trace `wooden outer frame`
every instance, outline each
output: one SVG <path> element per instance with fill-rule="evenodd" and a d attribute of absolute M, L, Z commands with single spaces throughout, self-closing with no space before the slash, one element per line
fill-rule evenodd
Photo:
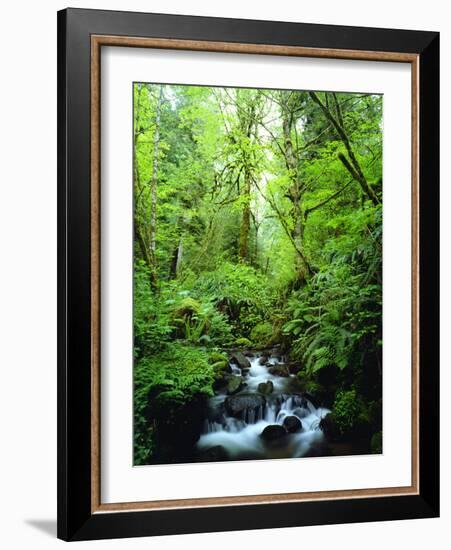
<path fill-rule="evenodd" d="M 100 221 L 99 217 L 100 207 L 100 89 L 101 71 L 100 52 L 102 46 L 130 47 L 219 52 L 322 58 L 370 60 L 410 63 L 412 67 L 412 128 L 416 128 L 418 117 L 418 55 L 392 52 L 349 51 L 299 47 L 217 42 L 92 35 L 91 40 L 91 184 L 92 188 L 91 203 L 91 293 L 92 352 L 91 357 L 92 381 L 92 426 L 91 430 L 92 462 L 91 513 L 99 512 L 133 510 L 142 510 L 215 506 L 231 504 L 254 504 L 284 502 L 295 502 L 344 498 L 357 498 L 365 496 L 380 496 L 408 494 L 414 495 L 419 493 L 418 476 L 418 395 L 416 391 L 418 383 L 418 311 L 414 308 L 417 303 L 418 237 L 417 203 L 418 199 L 418 150 L 416 138 L 416 131 L 412 131 L 412 210 L 413 214 L 412 233 L 412 302 L 415 313 L 412 318 L 412 476 L 410 486 L 369 489 L 325 491 L 297 493 L 254 495 L 172 500 L 112 503 L 102 504 L 100 497 Z"/>
<path fill-rule="evenodd" d="M 437 278 L 437 244 L 429 248 L 429 266 L 421 261 L 420 250 L 425 235 L 437 237 L 437 227 L 429 208 L 424 217 L 420 207 L 424 204 L 434 205 L 438 199 L 437 178 L 438 148 L 425 151 L 421 137 L 434 107 L 430 102 L 437 93 L 438 34 L 434 33 L 248 21 L 81 10 L 66 10 L 59 13 L 59 123 L 60 242 L 59 397 L 59 537 L 66 539 L 76 539 L 292 525 L 432 516 L 438 514 L 438 440 L 430 438 L 421 427 L 420 411 L 426 410 L 436 418 L 438 409 L 437 377 L 437 340 L 426 327 L 437 323 L 438 296 L 424 316 L 421 280 Z M 103 45 L 227 52 L 406 62 L 412 65 L 412 311 L 412 482 L 410 487 L 227 497 L 131 503 L 101 504 L 100 496 L 100 197 L 100 49 Z M 76 275 L 67 260 L 74 256 L 83 265 L 83 284 L 89 283 L 82 310 L 68 299 L 74 292 L 67 277 Z M 75 160 L 90 142 L 90 159 L 84 158 L 85 181 L 82 205 L 74 205 L 67 201 L 83 185 L 79 182 L 68 186 L 77 169 L 68 167 L 72 155 Z M 91 112 L 80 112 L 81 105 L 73 110 L 83 117 L 83 123 L 70 124 L 67 116 L 73 91 L 81 86 Z M 77 77 L 77 71 L 70 70 L 69 58 L 75 42 L 84 49 L 84 77 L 70 83 L 69 76 Z M 82 341 L 90 344 L 84 351 L 82 387 L 72 380 L 75 373 L 72 359 L 78 356 L 71 346 Z M 85 240 L 81 246 L 69 245 L 69 223 L 73 217 L 75 224 L 91 220 L 90 232 L 83 228 Z M 423 199 L 419 160 L 424 161 L 434 186 Z M 71 445 L 84 438 L 89 431 L 92 437 L 81 453 L 70 449 Z M 438 110 L 427 131 L 438 139 Z M 69 422 L 76 412 L 83 414 L 84 421 L 76 430 Z M 79 331 L 69 337 L 68 328 L 75 316 Z M 424 353 L 432 365 L 427 372 L 421 368 Z M 84 396 L 82 404 L 75 406 L 72 394 Z M 88 142 L 82 144 L 76 130 L 83 130 Z M 301 515 L 287 518 L 287 506 Z M 303 514 L 320 506 L 309 520 Z M 258 521 L 240 523 L 246 515 Z M 212 30 L 218 35 L 219 40 L 209 40 Z M 424 83 L 426 76 L 433 79 L 432 85 Z M 142 19 L 147 20 L 148 28 L 143 29 Z M 426 451 L 423 444 L 436 446 Z M 72 148 L 65 149 L 75 137 Z M 425 93 L 431 95 L 425 104 Z M 280 517 L 274 521 L 276 511 Z"/>

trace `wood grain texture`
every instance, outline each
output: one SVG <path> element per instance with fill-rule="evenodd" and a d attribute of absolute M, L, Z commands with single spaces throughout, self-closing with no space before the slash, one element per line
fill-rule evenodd
<path fill-rule="evenodd" d="M 394 496 L 419 494 L 419 137 L 419 63 L 417 54 L 352 50 L 338 50 L 257 44 L 250 44 L 102 35 L 91 35 L 91 339 L 91 507 L 92 513 L 122 512 L 136 510 L 159 510 L 276 503 Z M 100 164 L 100 83 L 101 76 L 100 54 L 101 46 L 152 48 L 304 57 L 382 61 L 410 63 L 412 70 L 412 370 L 412 478 L 410 486 L 333 491 L 256 495 L 137 502 L 101 503 L 100 478 L 100 378 L 101 373 L 100 352 L 100 195 L 101 187 Z"/>
<path fill-rule="evenodd" d="M 412 239 L 411 266 L 412 282 L 411 300 L 412 308 L 412 322 L 411 326 L 412 342 L 412 388 L 411 392 L 412 404 L 412 486 L 416 487 L 419 495 L 419 420 L 420 408 L 419 404 L 420 372 L 420 337 L 419 333 L 420 321 L 420 301 L 419 292 L 420 270 L 419 208 L 419 99 L 419 73 L 420 67 L 418 57 L 411 64 L 412 97 L 411 101 L 412 117 L 411 115 L 412 149 L 411 155 L 412 159 L 412 190 L 411 195 Z"/>
<path fill-rule="evenodd" d="M 295 46 L 283 46 L 259 44 L 250 44 L 226 42 L 201 41 L 172 39 L 98 35 L 93 35 L 90 43 L 98 45 L 149 48 L 231 53 L 239 53 L 286 56 L 340 59 L 367 60 L 394 62 L 413 62 L 417 58 L 416 54 L 407 53 L 336 49 L 299 47 Z"/>
<path fill-rule="evenodd" d="M 91 50 L 91 180 L 91 509 L 93 513 L 100 506 L 100 375 L 101 371 L 100 366 L 100 268 L 101 264 L 100 249 L 100 195 L 101 187 L 100 164 L 100 46 L 93 43 Z"/>

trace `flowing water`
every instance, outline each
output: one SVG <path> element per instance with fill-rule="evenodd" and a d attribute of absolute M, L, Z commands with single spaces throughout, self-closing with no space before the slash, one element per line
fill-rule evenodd
<path fill-rule="evenodd" d="M 222 459 L 238 460 L 243 459 L 280 458 L 300 457 L 308 455 L 324 443 L 324 436 L 320 426 L 321 419 L 330 411 L 324 408 L 317 408 L 299 390 L 296 375 L 282 376 L 269 372 L 272 367 L 283 364 L 282 358 L 272 354 L 266 359 L 260 354 L 249 354 L 250 368 L 240 369 L 235 363 L 230 363 L 231 376 L 243 377 L 243 385 L 237 394 L 228 397 L 226 390 L 219 391 L 209 402 L 208 418 L 205 420 L 203 432 L 197 444 L 198 453 L 206 452 L 210 449 L 222 449 Z M 258 390 L 259 384 L 273 382 L 273 391 L 268 395 L 263 395 Z M 300 421 L 289 419 L 295 426 L 292 433 L 281 428 L 287 417 L 295 417 Z M 273 436 L 265 437 L 262 433 L 268 426 L 272 426 Z"/>

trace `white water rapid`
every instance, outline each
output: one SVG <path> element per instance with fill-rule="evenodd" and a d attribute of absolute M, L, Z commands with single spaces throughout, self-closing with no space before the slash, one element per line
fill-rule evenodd
<path fill-rule="evenodd" d="M 315 408 L 311 401 L 297 391 L 297 381 L 294 375 L 282 376 L 270 371 L 272 367 L 283 364 L 281 358 L 273 355 L 264 358 L 261 354 L 249 354 L 250 369 L 241 369 L 235 364 L 230 364 L 231 375 L 243 377 L 243 383 L 238 393 L 228 396 L 225 389 L 209 400 L 209 416 L 205 423 L 203 432 L 197 444 L 198 451 L 203 452 L 219 447 L 228 459 L 286 458 L 306 456 L 323 443 L 324 437 L 319 425 L 322 418 L 330 411 L 324 408 Z M 259 384 L 272 382 L 273 388 L 272 393 L 264 394 L 258 391 Z M 263 437 L 262 432 L 271 425 Z"/>

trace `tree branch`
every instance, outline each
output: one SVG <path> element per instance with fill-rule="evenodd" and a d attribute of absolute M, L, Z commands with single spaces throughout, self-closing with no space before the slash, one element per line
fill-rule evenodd
<path fill-rule="evenodd" d="M 337 197 L 350 186 L 350 185 L 354 180 L 355 179 L 350 179 L 344 186 L 324 200 L 320 202 L 314 206 L 309 208 L 305 210 L 304 215 L 304 219 L 307 220 L 308 215 L 318 209 L 324 206 L 331 201 Z"/>
<path fill-rule="evenodd" d="M 345 146 L 349 157 L 349 161 L 341 154 L 339 154 L 339 158 L 353 177 L 355 179 L 359 182 L 363 190 L 372 202 L 376 205 L 380 202 L 375 193 L 368 183 L 365 177 L 353 150 L 348 137 L 344 129 L 333 115 L 329 108 L 325 106 L 319 97 L 315 92 L 309 92 L 309 94 L 312 99 L 320 108 L 326 117 L 333 126 Z"/>

